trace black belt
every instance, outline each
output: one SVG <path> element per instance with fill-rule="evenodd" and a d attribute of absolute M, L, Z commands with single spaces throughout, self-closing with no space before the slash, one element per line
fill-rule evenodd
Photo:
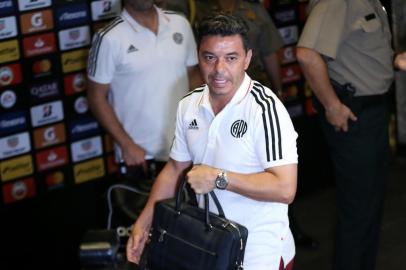
<path fill-rule="evenodd" d="M 386 100 L 387 96 L 387 94 L 386 93 L 382 94 L 374 95 L 356 96 L 356 89 L 349 83 L 341 84 L 331 79 L 331 83 L 338 97 L 343 101 L 358 102 L 364 104 L 368 104 L 366 105 L 380 103 Z"/>

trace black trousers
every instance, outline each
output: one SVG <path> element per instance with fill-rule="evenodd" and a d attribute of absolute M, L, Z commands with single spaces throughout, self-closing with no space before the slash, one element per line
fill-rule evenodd
<path fill-rule="evenodd" d="M 375 270 L 376 257 L 378 248 L 385 186 L 389 160 L 388 109 L 385 95 L 365 97 L 354 97 L 343 94 L 341 99 L 353 112 L 359 119 L 355 122 L 350 121 L 349 132 L 336 131 L 326 120 L 324 112 L 320 113 L 322 129 L 327 141 L 335 170 L 338 216 L 336 238 L 335 270 Z M 335 86 L 336 91 L 342 91 Z"/>

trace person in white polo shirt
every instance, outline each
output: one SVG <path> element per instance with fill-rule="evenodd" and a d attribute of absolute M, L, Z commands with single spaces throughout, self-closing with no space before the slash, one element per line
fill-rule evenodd
<path fill-rule="evenodd" d="M 138 263 L 151 225 L 155 201 L 173 197 L 179 176 L 192 165 L 191 169 L 187 174 L 188 182 L 197 194 L 204 194 L 213 190 L 218 197 L 228 218 L 246 226 L 249 232 L 244 261 L 244 270 L 269 270 L 292 269 L 295 247 L 288 220 L 288 204 L 292 202 L 296 193 L 297 179 L 297 153 L 296 142 L 297 136 L 288 113 L 281 102 L 271 90 L 260 83 L 251 79 L 245 72 L 249 65 L 252 54 L 247 37 L 248 28 L 242 20 L 231 15 L 217 14 L 204 18 L 199 27 L 198 32 L 200 39 L 198 52 L 200 69 L 206 85 L 196 89 L 187 95 L 179 102 L 177 114 L 175 137 L 169 160 L 155 182 L 148 201 L 140 216 L 134 223 L 132 233 L 127 244 L 127 259 L 131 262 Z M 209 209 L 217 209 L 212 204 Z"/>
<path fill-rule="evenodd" d="M 160 162 L 167 161 L 171 144 L 173 139 L 177 101 L 191 88 L 200 84 L 200 77 L 197 65 L 197 58 L 196 45 L 190 25 L 185 18 L 172 12 L 165 11 L 155 6 L 153 0 L 126 0 L 124 8 L 120 16 L 115 19 L 105 27 L 97 32 L 94 38 L 88 61 L 88 100 L 93 113 L 116 142 L 116 159 L 124 161 L 127 166 L 142 166 L 146 168 L 147 160 L 154 160 Z"/>

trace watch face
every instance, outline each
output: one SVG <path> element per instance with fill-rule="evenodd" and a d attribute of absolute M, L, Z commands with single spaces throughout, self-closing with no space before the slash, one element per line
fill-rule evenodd
<path fill-rule="evenodd" d="M 216 187 L 219 189 L 225 189 L 227 186 L 228 182 L 225 175 L 223 174 L 219 174 L 216 180 Z"/>

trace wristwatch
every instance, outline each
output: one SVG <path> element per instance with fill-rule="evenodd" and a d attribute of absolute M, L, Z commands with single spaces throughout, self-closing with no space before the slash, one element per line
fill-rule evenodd
<path fill-rule="evenodd" d="M 228 180 L 226 172 L 223 170 L 221 170 L 218 174 L 216 178 L 215 183 L 216 188 L 221 190 L 225 190 L 228 184 Z"/>

